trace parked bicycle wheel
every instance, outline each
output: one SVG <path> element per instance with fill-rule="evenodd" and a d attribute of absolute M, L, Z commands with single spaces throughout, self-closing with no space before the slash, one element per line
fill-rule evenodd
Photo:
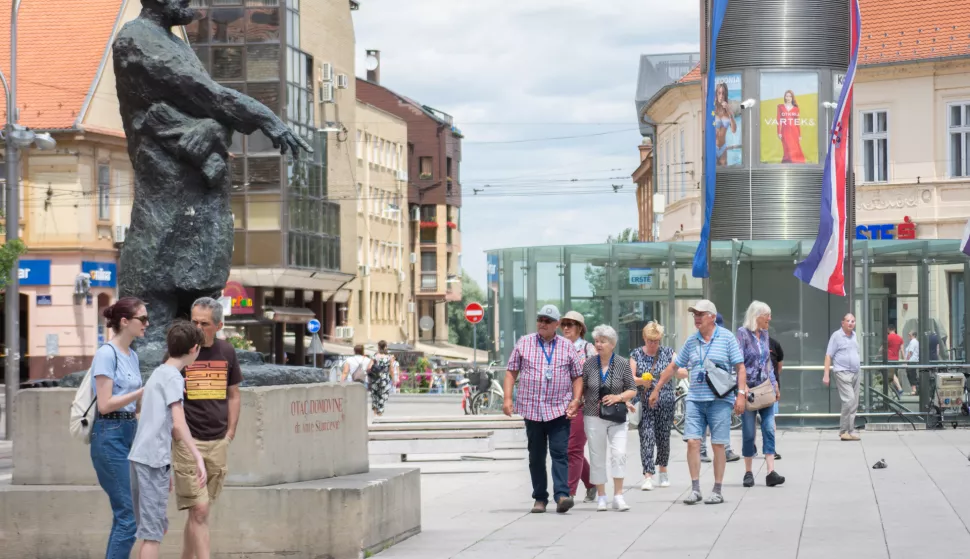
<path fill-rule="evenodd" d="M 483 414 L 500 414 L 503 412 L 502 407 L 503 403 L 501 397 L 493 391 L 488 391 L 479 393 L 474 396 L 472 400 L 472 413 L 476 415 Z"/>
<path fill-rule="evenodd" d="M 674 412 L 673 427 L 683 436 L 686 414 L 686 394 L 682 394 L 675 399 L 674 406 Z"/>

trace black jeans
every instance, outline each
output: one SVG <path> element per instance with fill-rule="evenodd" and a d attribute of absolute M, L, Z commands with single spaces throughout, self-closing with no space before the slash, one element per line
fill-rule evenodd
<path fill-rule="evenodd" d="M 545 422 L 525 420 L 525 424 L 528 441 L 529 459 L 529 465 L 533 489 L 533 500 L 549 503 L 548 482 L 546 468 L 546 459 L 547 449 L 552 461 L 552 472 L 554 496 L 555 503 L 561 498 L 569 495 L 568 482 L 568 445 L 570 430 L 570 422 L 565 415 L 558 418 Z"/>

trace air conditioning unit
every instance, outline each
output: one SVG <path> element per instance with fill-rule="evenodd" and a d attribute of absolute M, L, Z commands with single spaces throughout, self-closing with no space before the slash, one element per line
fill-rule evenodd
<path fill-rule="evenodd" d="M 125 241 L 129 227 L 122 225 L 116 225 L 114 229 L 114 243 L 123 244 Z"/>
<path fill-rule="evenodd" d="M 332 64 L 328 63 L 322 63 L 320 67 L 320 82 L 333 82 L 334 73 Z"/>
<path fill-rule="evenodd" d="M 413 253 L 413 251 L 410 255 L 409 259 L 411 264 L 416 264 L 417 262 L 417 253 Z"/>
<path fill-rule="evenodd" d="M 398 170 L 396 174 L 396 176 L 397 180 L 405 182 L 409 181 L 408 180 L 408 172 L 405 170 Z"/>
<path fill-rule="evenodd" d="M 337 89 L 347 89 L 349 86 L 349 77 L 345 74 L 337 74 Z"/>
<path fill-rule="evenodd" d="M 403 283 L 406 279 L 406 275 L 404 271 L 398 271 L 399 281 L 399 282 Z"/>
<path fill-rule="evenodd" d="M 354 335 L 354 328 L 352 327 L 344 326 L 335 328 L 335 337 L 339 339 L 352 339 Z"/>
<path fill-rule="evenodd" d="M 334 84 L 331 82 L 325 82 L 320 84 L 319 93 L 319 101 L 322 103 L 335 103 L 334 88 Z"/>
<path fill-rule="evenodd" d="M 408 305 L 408 313 L 412 314 L 415 313 L 415 303 L 413 302 L 409 302 Z"/>

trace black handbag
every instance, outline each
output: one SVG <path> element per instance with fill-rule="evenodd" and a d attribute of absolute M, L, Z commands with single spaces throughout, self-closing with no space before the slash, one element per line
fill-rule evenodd
<path fill-rule="evenodd" d="M 627 416 L 628 410 L 625 402 L 620 402 L 615 404 L 609 405 L 602 403 L 602 399 L 609 394 L 607 387 L 600 387 L 600 415 L 601 419 L 617 423 L 625 423 L 627 420 Z"/>

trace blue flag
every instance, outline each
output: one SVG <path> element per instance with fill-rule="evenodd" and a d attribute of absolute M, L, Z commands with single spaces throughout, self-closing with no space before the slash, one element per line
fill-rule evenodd
<path fill-rule="evenodd" d="M 704 220 L 698 246 L 694 256 L 692 275 L 698 278 L 707 278 L 711 274 L 708 265 L 708 243 L 710 235 L 711 218 L 715 201 L 716 181 L 716 163 L 717 159 L 716 136 L 714 127 L 715 69 L 717 42 L 727 6 L 729 0 L 713 0 L 711 24 L 712 28 L 709 47 L 705 109 L 705 136 L 704 187 Z"/>

